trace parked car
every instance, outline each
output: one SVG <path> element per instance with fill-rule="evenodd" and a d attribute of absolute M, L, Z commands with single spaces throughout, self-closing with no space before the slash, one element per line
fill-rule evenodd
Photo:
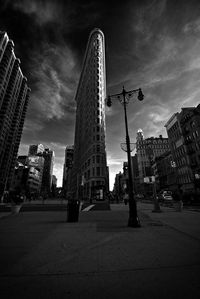
<path fill-rule="evenodd" d="M 172 197 L 172 192 L 168 190 L 163 190 L 165 191 L 161 191 L 158 195 L 158 199 L 160 202 L 167 203 L 172 203 L 173 198 Z"/>

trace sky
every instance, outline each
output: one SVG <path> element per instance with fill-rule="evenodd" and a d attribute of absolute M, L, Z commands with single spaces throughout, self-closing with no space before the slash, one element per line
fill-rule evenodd
<path fill-rule="evenodd" d="M 164 126 L 174 112 L 180 112 L 183 107 L 193 107 L 199 105 L 200 93 L 200 0 L 155 0 L 91 1 L 15 0 L 0 0 L 0 31 L 6 31 L 10 39 L 14 40 L 16 56 L 21 59 L 21 70 L 28 80 L 28 84 L 31 89 L 31 95 L 18 154 L 28 155 L 28 145 L 41 143 L 55 151 L 55 158 L 54 173 L 58 179 L 58 186 L 62 185 L 64 154 L 66 146 L 74 143 L 74 135 L 76 108 L 74 99 L 81 71 L 85 51 L 90 31 L 97 27 L 104 31 L 105 38 L 107 95 L 122 92 L 123 85 L 127 91 L 141 87 L 145 97 L 142 102 L 138 101 L 136 95 L 131 99 L 128 105 L 128 123 L 131 142 L 135 143 L 138 129 L 142 129 L 145 138 L 162 136 L 168 137 Z M 122 170 L 123 162 L 127 160 L 126 153 L 120 149 L 120 144 L 125 142 L 125 129 L 123 108 L 119 102 L 113 101 L 112 107 L 106 109 L 106 139 L 107 161 L 110 171 L 110 189 L 112 189 L 116 173 Z"/>

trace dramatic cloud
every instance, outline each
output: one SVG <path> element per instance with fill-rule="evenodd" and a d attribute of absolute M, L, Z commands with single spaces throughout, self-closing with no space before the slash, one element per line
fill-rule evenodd
<path fill-rule="evenodd" d="M 49 2 L 38 0 L 40 1 L 35 0 L 31 0 L 27 1 L 25 0 L 21 1 L 16 1 L 12 2 L 14 9 L 22 11 L 24 13 L 29 15 L 33 17 L 37 23 L 41 26 L 48 23 L 53 22 L 54 22 L 58 23 L 60 18 L 62 15 L 62 6 L 58 5 L 57 1 L 49 1 Z"/>
<path fill-rule="evenodd" d="M 32 92 L 32 105 L 34 109 L 38 111 L 41 116 L 48 119 L 55 118 L 59 119 L 65 117 L 67 113 L 71 114 L 74 110 L 74 104 L 73 99 L 74 95 L 74 91 L 77 84 L 77 77 L 75 69 L 75 62 L 72 53 L 69 48 L 65 45 L 61 46 L 54 46 L 44 43 L 41 48 L 41 52 L 34 53 L 32 61 L 32 66 L 33 72 L 32 74 L 33 78 L 38 78 L 34 85 L 34 89 Z"/>
<path fill-rule="evenodd" d="M 200 32 L 200 18 L 195 19 L 197 20 L 192 20 L 192 21 L 186 24 L 185 25 L 183 29 L 184 32 L 189 34 L 192 33 L 196 33 Z"/>

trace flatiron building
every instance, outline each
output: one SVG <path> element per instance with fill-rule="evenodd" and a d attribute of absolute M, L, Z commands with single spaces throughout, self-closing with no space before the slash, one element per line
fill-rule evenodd
<path fill-rule="evenodd" d="M 94 29 L 90 34 L 85 54 L 83 65 L 75 98 L 76 104 L 76 119 L 74 145 L 74 158 L 72 172 L 72 190 L 73 196 L 87 200 L 95 200 L 100 201 L 105 199 L 105 195 L 108 190 L 108 171 L 106 158 L 105 137 L 105 108 L 106 86 L 105 50 L 104 33 L 99 29 Z"/>
<path fill-rule="evenodd" d="M 7 189 L 8 191 L 13 174 L 22 133 L 29 97 L 30 90 L 27 85 L 27 79 L 23 75 L 20 66 L 20 60 L 16 58 L 14 51 L 14 44 L 12 40 L 10 40 L 6 32 L 0 32 L 0 199 Z"/>

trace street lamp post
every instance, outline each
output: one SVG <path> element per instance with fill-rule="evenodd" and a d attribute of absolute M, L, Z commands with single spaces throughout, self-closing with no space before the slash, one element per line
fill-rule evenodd
<path fill-rule="evenodd" d="M 124 108 L 125 123 L 126 139 L 127 152 L 128 166 L 128 172 L 129 184 L 128 188 L 129 196 L 129 213 L 128 226 L 131 227 L 141 227 L 140 222 L 137 213 L 136 201 L 135 200 L 133 190 L 133 180 L 131 164 L 131 154 L 130 141 L 128 129 L 127 113 L 126 106 L 129 102 L 130 99 L 135 92 L 138 92 L 138 100 L 142 101 L 144 97 L 144 96 L 140 88 L 138 89 L 133 90 L 129 91 L 126 91 L 123 85 L 123 89 L 121 93 L 117 94 L 109 95 L 107 98 L 107 107 L 111 107 L 112 103 L 112 99 L 118 99 L 123 106 Z"/>

